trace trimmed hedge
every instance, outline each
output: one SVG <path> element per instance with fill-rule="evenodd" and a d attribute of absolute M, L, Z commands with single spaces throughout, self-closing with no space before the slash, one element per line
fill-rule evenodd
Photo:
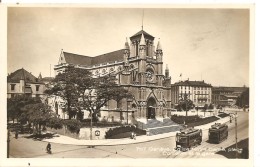
<path fill-rule="evenodd" d="M 81 126 L 81 122 L 79 120 L 73 119 L 69 119 L 71 120 L 63 120 L 63 123 L 71 133 L 77 133 L 77 135 L 80 131 Z"/>
<path fill-rule="evenodd" d="M 227 117 L 230 115 L 226 113 L 220 113 L 218 116 L 222 118 Z"/>
<path fill-rule="evenodd" d="M 185 124 L 189 127 L 197 126 L 207 124 L 211 122 L 213 122 L 219 119 L 220 118 L 218 118 L 214 116 L 203 118 L 201 118 L 195 115 L 196 116 L 186 116 L 188 117 L 184 116 L 172 115 L 171 120 L 179 124 L 183 124 L 185 120 Z"/>

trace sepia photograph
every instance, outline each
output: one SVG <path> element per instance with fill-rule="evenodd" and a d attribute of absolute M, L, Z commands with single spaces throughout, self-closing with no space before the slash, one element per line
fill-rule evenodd
<path fill-rule="evenodd" d="M 252 82 L 251 67 L 252 54 L 251 50 L 252 6 L 247 5 L 235 7 L 207 5 L 199 7 L 150 5 L 134 6 L 64 6 L 38 5 L 34 6 L 7 6 L 7 45 L 6 94 L 4 103 L 6 104 L 6 115 L 4 119 L 6 126 L 6 161 L 16 161 L 20 159 L 31 159 L 24 166 L 33 166 L 30 161 L 45 163 L 41 159 L 49 162 L 58 158 L 64 159 L 79 158 L 84 162 L 131 160 L 150 163 L 154 160 L 160 162 L 188 161 L 186 165 L 196 166 L 195 160 L 206 160 L 210 162 L 228 162 L 219 166 L 230 166 L 234 163 L 251 164 L 253 152 L 251 120 L 253 111 L 251 93 Z M 133 166 L 128 163 L 123 166 Z"/>

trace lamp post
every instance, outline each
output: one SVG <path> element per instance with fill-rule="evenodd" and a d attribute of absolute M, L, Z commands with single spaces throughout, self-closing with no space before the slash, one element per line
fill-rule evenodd
<path fill-rule="evenodd" d="M 238 154 L 237 153 L 238 153 L 237 140 L 237 112 L 236 110 L 235 119 L 235 134 L 236 146 L 236 158 L 238 158 Z"/>

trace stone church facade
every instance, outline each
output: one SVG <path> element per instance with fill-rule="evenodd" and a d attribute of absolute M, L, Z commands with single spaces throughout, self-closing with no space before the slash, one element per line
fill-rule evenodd
<path fill-rule="evenodd" d="M 167 65 L 165 71 L 163 71 L 163 51 L 159 40 L 156 49 L 154 43 L 154 37 L 143 30 L 142 30 L 130 37 L 130 43 L 126 40 L 124 49 L 119 50 L 93 57 L 69 53 L 62 50 L 59 59 L 58 65 L 55 65 L 54 69 L 56 74 L 65 70 L 69 66 L 73 66 L 77 68 L 84 68 L 90 70 L 95 77 L 112 74 L 116 75 L 118 84 L 128 89 L 134 97 L 130 99 L 124 99 L 117 104 L 115 101 L 111 100 L 102 109 L 100 118 L 109 121 L 118 121 L 126 123 L 134 123 L 134 121 L 138 121 L 146 123 L 148 119 L 154 119 L 161 120 L 170 117 L 171 99 L 171 79 Z"/>

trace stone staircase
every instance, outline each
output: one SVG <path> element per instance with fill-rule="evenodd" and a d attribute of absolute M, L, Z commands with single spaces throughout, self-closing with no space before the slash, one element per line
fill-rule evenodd
<path fill-rule="evenodd" d="M 178 124 L 174 122 L 170 119 L 168 118 L 163 119 L 163 121 L 160 121 L 155 119 L 147 120 L 147 123 L 138 122 L 137 128 L 143 129 L 147 131 L 147 135 L 152 136 L 150 135 L 154 135 L 166 133 L 178 131 L 181 129 L 181 126 Z"/>

